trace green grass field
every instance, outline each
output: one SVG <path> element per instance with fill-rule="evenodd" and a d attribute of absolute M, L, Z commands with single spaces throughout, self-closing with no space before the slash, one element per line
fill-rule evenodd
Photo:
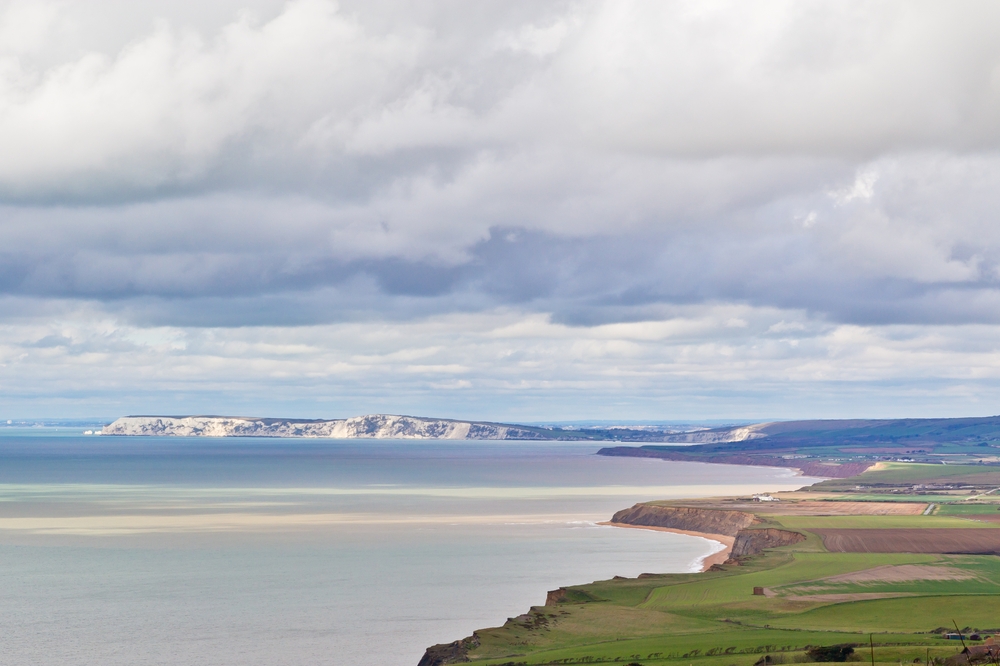
<path fill-rule="evenodd" d="M 956 655 L 962 645 L 931 632 L 953 626 L 1000 630 L 1000 557 L 988 555 L 829 553 L 813 530 L 824 528 L 866 529 L 997 528 L 1000 524 L 971 521 L 963 516 L 997 510 L 998 503 L 965 504 L 950 498 L 931 516 L 762 516 L 766 526 L 801 532 L 807 540 L 765 552 L 750 559 L 701 574 L 664 575 L 604 581 L 571 587 L 567 602 L 532 609 L 530 613 L 495 628 L 477 631 L 480 645 L 467 654 L 471 662 L 492 666 L 567 664 L 641 664 L 645 666 L 753 666 L 763 654 L 781 655 L 787 664 L 804 661 L 807 646 L 858 643 L 859 659 L 869 660 L 869 633 L 875 646 L 875 664 L 897 665 Z M 892 464 L 874 474 L 887 482 L 909 482 L 947 471 L 951 478 L 973 478 L 984 473 L 982 465 L 959 471 L 956 466 Z M 754 594 L 754 588 L 763 588 L 765 595 Z"/>
<path fill-rule="evenodd" d="M 997 497 L 992 503 L 988 503 L 986 498 L 980 499 L 973 502 L 952 502 L 940 504 L 934 512 L 934 516 L 958 516 L 974 514 L 990 514 L 1000 512 L 1000 497 Z M 994 497 L 990 494 L 989 498 Z"/>
<path fill-rule="evenodd" d="M 837 490 L 852 490 L 857 486 L 882 486 L 924 484 L 939 484 L 952 483 L 976 485 L 981 484 L 990 484 L 996 481 L 998 472 L 996 468 L 977 465 L 940 465 L 888 462 L 880 464 L 880 468 L 870 470 L 849 479 L 833 479 L 816 484 L 809 489 L 816 491 Z"/>
<path fill-rule="evenodd" d="M 939 559 L 937 555 L 903 554 L 833 553 L 794 553 L 784 554 L 782 563 L 777 563 L 778 556 L 773 556 L 776 564 L 760 570 L 724 577 L 714 576 L 678 585 L 660 587 L 651 592 L 641 607 L 678 609 L 696 606 L 715 606 L 737 604 L 742 608 L 759 608 L 764 610 L 775 607 L 775 603 L 771 598 L 751 596 L 754 587 L 774 587 L 798 582 L 809 581 L 890 564 L 931 564 Z"/>
<path fill-rule="evenodd" d="M 544 617 L 544 622 L 511 620 L 501 628 L 479 631 L 482 645 L 470 655 L 474 662 L 493 665 L 514 664 L 620 663 L 625 659 L 644 664 L 682 664 L 705 666 L 750 666 L 765 652 L 800 656 L 807 646 L 866 642 L 868 632 L 874 632 L 879 663 L 925 656 L 930 649 L 938 657 L 953 655 L 961 647 L 929 632 L 957 621 L 960 625 L 987 628 L 1000 624 L 1000 559 L 995 557 L 912 554 L 867 554 L 798 552 L 794 546 L 765 554 L 744 567 L 730 566 L 724 571 L 702 574 L 600 582 L 578 587 L 596 601 L 583 604 L 563 604 L 533 609 L 533 617 Z M 878 567 L 907 566 L 937 567 L 969 576 L 961 580 L 904 581 L 893 584 L 865 583 L 823 584 L 823 578 L 866 571 Z M 809 601 L 802 596 L 817 593 L 908 594 L 914 596 L 841 602 Z M 753 596 L 753 587 L 765 587 L 776 596 Z"/>
<path fill-rule="evenodd" d="M 1000 624 L 1000 595 L 992 594 L 897 598 L 834 604 L 797 614 L 792 617 L 772 619 L 771 626 L 810 630 L 826 630 L 867 632 L 927 632 L 937 627 L 952 625 L 953 620 L 961 626 L 986 627 L 993 628 Z"/>

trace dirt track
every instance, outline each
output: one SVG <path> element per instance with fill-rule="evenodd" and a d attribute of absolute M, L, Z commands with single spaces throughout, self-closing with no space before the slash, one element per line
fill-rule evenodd
<path fill-rule="evenodd" d="M 887 553 L 891 552 L 922 553 L 1000 554 L 1000 530 L 985 528 L 929 528 L 925 529 L 822 529 L 808 530 L 821 536 L 825 546 L 830 552 L 854 552 Z"/>

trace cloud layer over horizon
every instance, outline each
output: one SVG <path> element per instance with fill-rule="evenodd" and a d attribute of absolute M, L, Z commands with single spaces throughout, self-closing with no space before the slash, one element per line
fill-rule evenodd
<path fill-rule="evenodd" d="M 0 1 L 0 392 L 14 415 L 246 410 L 327 417 L 379 410 L 486 418 L 667 418 L 981 414 L 1000 412 L 1000 43 L 995 38 L 1000 10 L 994 3 L 643 2 L 327 2 L 146 2 Z"/>

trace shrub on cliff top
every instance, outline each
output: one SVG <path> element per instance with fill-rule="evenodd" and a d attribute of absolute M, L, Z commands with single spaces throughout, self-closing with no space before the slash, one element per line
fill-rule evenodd
<path fill-rule="evenodd" d="M 810 648 L 807 652 L 814 662 L 843 662 L 847 661 L 848 657 L 854 653 L 855 644 L 839 644 L 831 646 L 818 646 Z"/>

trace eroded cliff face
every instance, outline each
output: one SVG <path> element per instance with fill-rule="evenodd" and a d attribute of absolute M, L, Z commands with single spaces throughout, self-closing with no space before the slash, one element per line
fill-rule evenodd
<path fill-rule="evenodd" d="M 797 532 L 773 528 L 755 528 L 761 521 L 754 514 L 743 511 L 648 505 L 640 503 L 614 514 L 611 522 L 646 527 L 659 527 L 735 537 L 729 561 L 735 562 L 742 558 L 759 554 L 767 549 L 790 545 L 803 541 L 805 537 Z"/>
<path fill-rule="evenodd" d="M 731 536 L 737 536 L 740 531 L 760 521 L 751 513 L 739 511 L 649 505 L 640 503 L 614 514 L 611 522 L 648 527 L 659 527 Z"/>
<path fill-rule="evenodd" d="M 524 440 L 545 439 L 544 434 L 517 426 L 392 415 L 376 414 L 345 419 L 325 420 L 298 420 L 237 417 L 197 416 L 165 417 L 157 416 L 135 416 L 123 417 L 103 428 L 102 434 L 125 436 L 196 436 L 219 437 L 304 437 L 350 439 L 356 438 L 399 439 Z"/>
<path fill-rule="evenodd" d="M 689 443 L 702 444 L 738 442 L 767 437 L 767 427 L 775 425 L 771 423 L 760 423 L 746 426 L 705 430 L 673 434 L 666 437 L 663 441 L 674 443 Z"/>
<path fill-rule="evenodd" d="M 480 640 L 477 634 L 473 632 L 473 635 L 464 639 L 450 643 L 436 645 L 428 648 L 417 666 L 443 666 L 470 661 L 467 655 L 468 651 L 480 645 Z"/>
<path fill-rule="evenodd" d="M 806 537 L 800 533 L 774 528 L 759 528 L 741 531 L 736 536 L 730 555 L 730 561 L 734 561 L 740 558 L 759 554 L 766 549 L 790 545 L 804 541 Z"/>

